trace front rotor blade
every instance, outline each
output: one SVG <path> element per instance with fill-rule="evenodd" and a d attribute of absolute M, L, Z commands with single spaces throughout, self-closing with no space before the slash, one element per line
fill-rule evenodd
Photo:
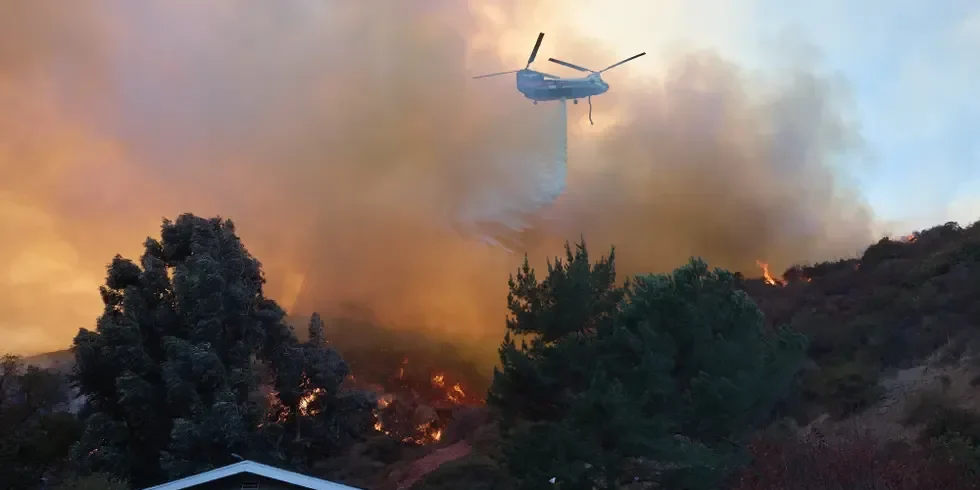
<path fill-rule="evenodd" d="M 568 67 L 579 71 L 586 72 L 592 72 L 592 70 L 570 63 L 560 60 L 553 58 L 549 58 L 549 61 L 554 63 Z"/>
<path fill-rule="evenodd" d="M 530 66 L 535 59 L 542 42 L 544 35 L 542 31 L 538 36 L 535 44 L 527 63 L 526 68 Z"/>
<path fill-rule="evenodd" d="M 473 79 L 477 79 L 503 75 L 516 73 L 522 70 L 514 70 L 510 71 L 500 72 L 488 74 L 473 77 Z"/>
<path fill-rule="evenodd" d="M 599 73 L 605 72 L 613 68 L 635 59 L 645 55 L 647 53 L 643 52 L 618 62 L 600 71 Z"/>

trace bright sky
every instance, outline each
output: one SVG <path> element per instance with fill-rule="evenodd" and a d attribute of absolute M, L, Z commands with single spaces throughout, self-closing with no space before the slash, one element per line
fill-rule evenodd
<path fill-rule="evenodd" d="M 929 227 L 948 219 L 970 224 L 980 218 L 980 94 L 980 2 L 965 0 L 938 0 L 931 2 L 912 0 L 830 0 L 787 2 L 780 0 L 652 0 L 641 6 L 629 0 L 582 1 L 588 6 L 576 15 L 582 30 L 593 32 L 596 38 L 620 40 L 614 48 L 623 58 L 649 46 L 665 46 L 678 42 L 697 47 L 709 47 L 750 66 L 772 66 L 772 56 L 788 44 L 816 59 L 824 72 L 838 73 L 849 93 L 867 150 L 867 164 L 850 170 L 881 221 L 892 222 L 899 228 Z M 640 62 L 630 69 L 641 70 Z"/>

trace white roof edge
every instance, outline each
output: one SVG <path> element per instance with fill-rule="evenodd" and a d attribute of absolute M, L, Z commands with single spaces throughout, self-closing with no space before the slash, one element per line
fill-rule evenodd
<path fill-rule="evenodd" d="M 356 488 L 308 476 L 263 464 L 247 460 L 148 488 L 143 490 L 179 490 L 243 473 L 248 473 L 306 488 L 312 490 L 361 490 Z"/>

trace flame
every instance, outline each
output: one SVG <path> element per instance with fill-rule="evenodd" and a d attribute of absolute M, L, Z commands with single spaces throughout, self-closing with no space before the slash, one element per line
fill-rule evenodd
<path fill-rule="evenodd" d="M 299 404 L 299 411 L 302 416 L 313 416 L 317 414 L 318 410 L 309 408 L 310 403 L 326 391 L 321 388 L 316 388 L 301 398 Z"/>
<path fill-rule="evenodd" d="M 267 420 L 274 423 L 283 424 L 288 420 L 289 411 L 281 404 L 278 392 L 274 390 L 270 390 L 267 396 L 268 407 L 267 410 Z M 264 424 L 260 424 L 261 428 Z"/>
<path fill-rule="evenodd" d="M 447 394 L 447 399 L 454 403 L 461 403 L 466 395 L 460 384 L 457 382 Z"/>
<path fill-rule="evenodd" d="M 386 394 L 379 397 L 378 402 L 378 408 L 383 409 L 390 405 L 394 395 Z"/>
<path fill-rule="evenodd" d="M 407 429 L 401 426 L 405 423 L 404 410 L 411 412 L 421 405 L 430 404 L 443 400 L 456 404 L 466 401 L 466 393 L 461 383 L 452 381 L 452 374 L 448 375 L 444 372 L 437 372 L 428 379 L 436 393 L 426 393 L 423 398 L 419 398 L 420 392 L 413 390 L 402 399 L 399 391 L 383 393 L 379 393 L 374 413 L 373 430 L 380 434 L 395 438 L 404 443 L 418 445 L 432 444 L 442 440 L 444 423 L 438 416 L 425 420 L 413 420 Z M 300 398 L 295 413 L 301 416 L 315 416 L 321 409 L 314 402 L 327 391 L 321 388 L 311 388 L 311 381 L 304 376 L 300 388 L 303 394 Z M 273 389 L 268 394 L 268 409 L 267 422 L 287 423 L 291 414 L 290 410 L 282 404 L 278 393 Z M 406 370 L 409 360 L 405 357 L 397 371 L 399 380 L 405 380 Z M 404 405 L 392 405 L 399 399 Z M 352 382 L 356 379 L 351 375 L 347 378 Z"/>
<path fill-rule="evenodd" d="M 419 444 L 425 444 L 439 442 L 442 437 L 442 429 L 433 427 L 433 422 L 430 421 L 418 426 L 417 429 L 418 436 L 405 438 L 402 442 L 409 442 Z"/>
<path fill-rule="evenodd" d="M 399 380 L 404 379 L 405 371 L 405 367 L 408 363 L 408 359 L 409 358 L 405 357 L 402 362 L 402 366 L 399 368 L 399 372 L 398 377 Z"/>
<path fill-rule="evenodd" d="M 444 422 L 439 415 L 427 416 L 420 420 L 414 418 L 425 413 L 441 403 L 461 404 L 467 401 L 463 385 L 455 380 L 453 374 L 440 371 L 430 372 L 427 380 L 432 389 L 425 390 L 414 384 L 413 375 L 405 372 L 409 361 L 406 357 L 401 363 L 396 373 L 399 381 L 413 381 L 404 386 L 400 383 L 396 383 L 395 391 L 379 394 L 372 428 L 378 433 L 392 437 L 403 443 L 417 445 L 433 444 L 442 440 L 444 428 Z"/>
<path fill-rule="evenodd" d="M 456 382 L 446 393 L 446 399 L 453 403 L 460 403 L 465 399 L 466 394 L 460 383 Z M 446 384 L 446 378 L 444 373 L 439 373 L 434 375 L 431 380 L 434 387 L 445 388 Z"/>
<path fill-rule="evenodd" d="M 763 262 L 759 260 L 756 260 L 756 264 L 763 272 L 763 278 L 766 283 L 773 286 L 778 285 L 782 285 L 782 282 L 780 280 L 776 279 L 770 274 L 769 267 L 768 263 Z"/>

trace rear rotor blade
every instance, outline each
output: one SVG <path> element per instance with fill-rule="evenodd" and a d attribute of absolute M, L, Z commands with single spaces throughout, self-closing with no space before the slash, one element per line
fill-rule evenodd
<path fill-rule="evenodd" d="M 550 57 L 548 61 L 564 66 L 580 71 L 585 72 L 592 72 L 592 70 L 570 63 Z"/>
<path fill-rule="evenodd" d="M 525 69 L 527 69 L 535 59 L 542 42 L 544 35 L 542 31 L 538 36 L 536 42 L 528 60 L 527 64 Z"/>
<path fill-rule="evenodd" d="M 482 75 L 473 77 L 473 79 L 477 79 L 490 77 L 516 73 L 522 70 L 512 70 L 510 71 L 500 72 Z"/>
<path fill-rule="evenodd" d="M 618 62 L 600 71 L 599 73 L 605 72 L 613 68 L 635 59 L 645 55 L 647 53 L 643 52 Z"/>

